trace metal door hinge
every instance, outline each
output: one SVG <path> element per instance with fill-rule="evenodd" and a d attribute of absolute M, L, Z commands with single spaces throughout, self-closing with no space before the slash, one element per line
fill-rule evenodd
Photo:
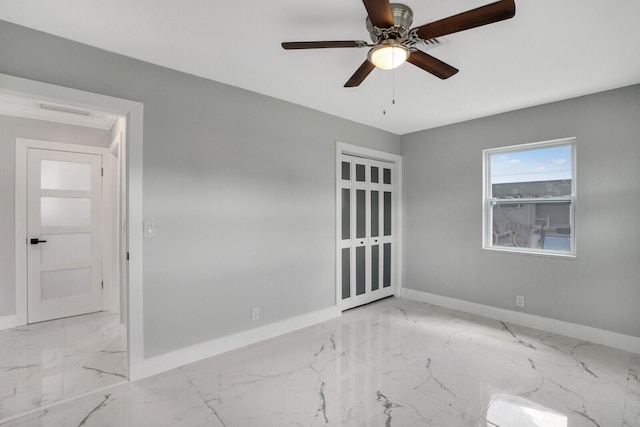
<path fill-rule="evenodd" d="M 126 257 L 127 262 L 130 258 L 129 253 L 130 252 L 127 252 Z"/>
<path fill-rule="evenodd" d="M 104 289 L 104 281 L 101 282 L 102 289 Z"/>
<path fill-rule="evenodd" d="M 101 176 L 104 176 L 104 168 L 101 168 Z"/>

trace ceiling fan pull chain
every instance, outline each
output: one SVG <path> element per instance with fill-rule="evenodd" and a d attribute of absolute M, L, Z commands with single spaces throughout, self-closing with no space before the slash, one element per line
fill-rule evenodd
<path fill-rule="evenodd" d="M 395 69 L 396 68 L 392 69 L 392 105 L 395 105 Z"/>

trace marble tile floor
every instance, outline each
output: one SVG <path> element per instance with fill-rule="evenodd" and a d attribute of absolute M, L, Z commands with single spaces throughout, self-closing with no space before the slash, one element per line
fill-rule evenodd
<path fill-rule="evenodd" d="M 0 331 L 0 423 L 7 418 L 43 407 L 116 384 L 127 383 L 127 357 L 125 344 L 120 335 L 119 315 L 106 312 L 102 312 L 28 325 L 21 327 Z"/>
<path fill-rule="evenodd" d="M 120 386 L 7 423 L 5 427 L 94 426 L 261 426 L 395 426 L 582 427 L 640 426 L 640 355 L 408 300 L 392 298 L 346 312 L 340 318 L 256 344 L 133 383 Z"/>

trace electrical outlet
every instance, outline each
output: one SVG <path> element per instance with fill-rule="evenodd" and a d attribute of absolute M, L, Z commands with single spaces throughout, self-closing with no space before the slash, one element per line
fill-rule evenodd
<path fill-rule="evenodd" d="M 252 321 L 255 321 L 259 319 L 260 317 L 260 311 L 259 307 L 253 307 L 251 310 L 251 317 Z"/>
<path fill-rule="evenodd" d="M 516 306 L 522 308 L 524 308 L 525 305 L 524 296 L 516 296 Z"/>

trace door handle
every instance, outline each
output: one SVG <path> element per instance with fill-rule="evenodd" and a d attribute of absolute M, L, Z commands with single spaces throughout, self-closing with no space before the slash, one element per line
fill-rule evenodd
<path fill-rule="evenodd" d="M 35 245 L 41 243 L 45 243 L 48 241 L 44 240 L 40 240 L 37 238 L 31 238 L 30 240 L 30 244 Z"/>

